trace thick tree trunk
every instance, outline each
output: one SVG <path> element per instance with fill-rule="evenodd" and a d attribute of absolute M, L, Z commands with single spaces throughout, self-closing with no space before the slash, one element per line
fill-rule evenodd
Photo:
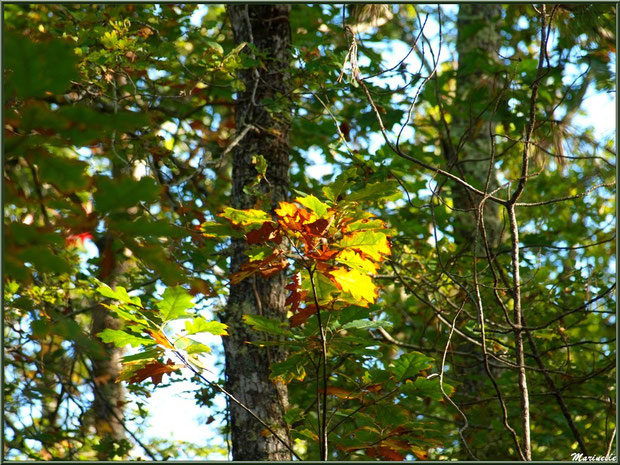
<path fill-rule="evenodd" d="M 252 158 L 261 154 L 268 162 L 266 177 L 258 187 L 268 200 L 263 207 L 272 208 L 287 198 L 290 144 L 289 139 L 291 112 L 288 98 L 289 86 L 290 42 L 289 5 L 229 5 L 227 9 L 231 22 L 236 43 L 249 42 L 264 56 L 261 66 L 241 71 L 240 77 L 246 89 L 238 94 L 236 120 L 237 132 L 252 127 L 234 149 L 232 179 L 232 205 L 237 208 L 256 208 L 257 199 L 243 189 L 256 180 L 257 172 Z M 273 428 L 280 437 L 290 440 L 283 417 L 288 400 L 286 386 L 272 382 L 269 378 L 270 364 L 286 359 L 286 351 L 281 348 L 261 348 L 247 342 L 260 341 L 262 336 L 243 323 L 243 314 L 257 314 L 286 321 L 284 276 L 279 274 L 269 279 L 249 278 L 231 287 L 228 305 L 222 319 L 229 327 L 229 336 L 224 339 L 227 388 L 233 395 Z M 232 452 L 234 460 L 291 460 L 290 452 L 259 423 L 235 403 L 230 402 Z M 235 272 L 248 259 L 245 255 L 246 245 L 243 240 L 232 240 L 231 272 Z M 280 110 L 268 113 L 263 106 L 263 99 L 278 100 Z"/>

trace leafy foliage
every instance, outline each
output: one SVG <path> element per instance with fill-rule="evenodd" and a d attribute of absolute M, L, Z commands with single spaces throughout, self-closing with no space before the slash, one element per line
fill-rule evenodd
<path fill-rule="evenodd" d="M 291 96 L 291 162 L 292 200 L 270 209 L 260 197 L 249 209 L 231 208 L 231 148 L 244 136 L 264 128 L 235 128 L 235 97 L 244 88 L 238 74 L 271 64 L 248 43 L 236 44 L 224 6 L 184 4 L 9 4 L 4 8 L 4 201 L 5 442 L 7 459 L 224 458 L 224 441 L 205 446 L 144 437 L 149 392 L 182 381 L 179 371 L 194 374 L 196 404 L 226 438 L 226 415 L 214 400 L 222 393 L 197 376 L 205 370 L 221 371 L 221 356 L 209 336 L 226 338 L 234 330 L 217 321 L 231 284 L 286 275 L 288 325 L 260 315 L 245 315 L 247 329 L 261 334 L 264 351 L 275 345 L 288 351 L 288 359 L 271 366 L 271 379 L 288 387 L 290 407 L 285 415 L 297 453 L 304 459 L 318 458 L 323 411 L 328 413 L 329 460 L 466 459 L 518 459 L 524 433 L 514 316 L 517 291 L 523 308 L 524 367 L 529 388 L 532 457 L 538 460 L 565 460 L 568 450 L 607 451 L 615 426 L 615 151 L 613 134 L 602 134 L 584 114 L 589 102 L 615 89 L 615 5 L 546 5 L 547 59 L 541 62 L 542 12 L 522 3 L 496 7 L 493 21 L 443 5 L 391 5 L 374 21 L 348 25 L 356 35 L 344 31 L 342 5 L 292 5 Z M 93 369 L 114 349 L 123 362 L 119 377 L 129 390 L 122 419 L 127 439 L 97 433 L 97 415 L 91 398 L 116 380 L 95 377 Z M 241 271 L 228 276 L 230 238 L 243 238 L 251 248 Z M 523 193 L 515 204 L 519 285 L 515 286 L 514 252 L 506 205 L 522 181 Z M 270 184 L 266 157 L 251 153 L 255 172 L 248 175 L 246 192 Z M 474 214 L 480 198 L 453 178 L 507 202 L 503 205 L 486 198 L 482 224 Z M 96 336 L 90 333 L 95 319 L 105 311 L 119 322 Z M 480 239 L 493 218 L 501 226 L 495 242 Z M 279 112 L 281 97 L 256 103 L 268 112 Z M 536 116 L 531 140 L 524 138 L 532 115 Z M 480 33 L 499 46 L 489 53 Z M 217 365 L 204 363 L 207 353 L 216 355 Z"/>

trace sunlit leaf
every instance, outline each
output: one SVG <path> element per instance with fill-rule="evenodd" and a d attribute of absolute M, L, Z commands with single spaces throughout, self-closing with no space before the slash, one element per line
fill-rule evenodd
<path fill-rule="evenodd" d="M 354 269 L 352 270 L 348 270 L 344 268 L 339 268 L 332 271 L 331 274 L 334 278 L 336 283 L 340 286 L 343 291 L 351 294 L 355 300 L 358 300 L 362 306 L 367 306 L 368 303 L 374 303 L 377 296 L 377 289 L 371 278 L 366 274 Z"/>
<path fill-rule="evenodd" d="M 167 288 L 162 295 L 162 300 L 156 303 L 156 305 L 160 311 L 164 322 L 181 318 L 188 318 L 192 317 L 185 312 L 194 306 L 193 300 L 191 294 L 181 286 L 176 286 Z"/>
<path fill-rule="evenodd" d="M 185 321 L 185 327 L 188 334 L 194 334 L 206 332 L 217 336 L 228 335 L 227 328 L 226 324 L 215 321 L 208 321 L 201 317 L 197 317 L 190 321 Z"/>
<path fill-rule="evenodd" d="M 138 347 L 141 345 L 152 345 L 156 342 L 152 339 L 133 335 L 121 330 L 116 330 L 108 328 L 96 335 L 105 343 L 112 343 L 116 346 L 121 348 L 130 345 L 133 347 Z"/>

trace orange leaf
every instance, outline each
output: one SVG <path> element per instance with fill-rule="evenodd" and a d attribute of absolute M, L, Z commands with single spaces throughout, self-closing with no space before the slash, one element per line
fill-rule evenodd
<path fill-rule="evenodd" d="M 279 217 L 283 218 L 287 216 L 291 217 L 295 216 L 298 210 L 298 206 L 294 203 L 286 202 L 280 202 L 279 204 L 280 208 L 276 209 L 275 208 L 275 212 Z"/>
<path fill-rule="evenodd" d="M 268 278 L 274 275 L 278 272 L 288 267 L 289 263 L 286 260 L 282 259 L 277 262 L 266 267 L 260 269 L 260 273 L 264 278 Z"/>
<path fill-rule="evenodd" d="M 234 285 L 236 285 L 248 277 L 254 274 L 258 271 L 258 268 L 254 269 L 250 269 L 242 270 L 231 275 L 230 276 L 230 283 Z"/>
<path fill-rule="evenodd" d="M 347 399 L 358 398 L 359 394 L 352 391 L 337 387 L 333 386 L 328 386 L 326 391 L 328 395 L 333 395 L 339 398 L 343 399 Z M 319 393 L 325 392 L 325 390 L 320 389 Z"/>
<path fill-rule="evenodd" d="M 164 374 L 168 374 L 183 367 L 182 365 L 176 365 L 169 359 L 165 365 L 157 360 L 147 364 L 143 367 L 135 372 L 129 380 L 130 383 L 137 383 L 151 377 L 152 382 L 156 385 L 161 384 Z"/>
<path fill-rule="evenodd" d="M 420 460 L 427 460 L 428 458 L 428 452 L 416 446 L 411 446 L 411 449 L 414 455 Z"/>
<path fill-rule="evenodd" d="M 167 337 L 161 332 L 157 331 L 157 332 L 149 330 L 145 331 L 154 339 L 155 339 L 157 343 L 167 348 L 172 349 L 174 348 L 172 344 L 168 341 Z"/>
<path fill-rule="evenodd" d="M 323 244 L 322 249 L 316 252 L 310 252 L 306 253 L 307 257 L 315 260 L 324 261 L 329 260 L 340 251 L 336 250 L 330 249 L 327 244 Z"/>

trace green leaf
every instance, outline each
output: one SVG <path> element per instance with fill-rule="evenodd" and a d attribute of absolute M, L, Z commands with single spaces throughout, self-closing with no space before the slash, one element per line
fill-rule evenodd
<path fill-rule="evenodd" d="M 252 162 L 255 166 L 257 173 L 262 177 L 266 176 L 266 171 L 268 166 L 267 161 L 262 155 L 257 155 L 253 157 L 252 158 Z"/>
<path fill-rule="evenodd" d="M 125 363 L 140 360 L 156 359 L 163 354 L 163 350 L 159 347 L 154 348 L 146 350 L 133 355 L 130 355 L 122 357 L 122 363 Z"/>
<path fill-rule="evenodd" d="M 370 184 L 359 190 L 351 194 L 346 198 L 350 201 L 380 201 L 395 200 L 399 199 L 402 195 L 399 189 L 399 183 L 395 180 L 386 180 L 386 181 Z"/>
<path fill-rule="evenodd" d="M 46 182 L 54 186 L 63 193 L 70 193 L 88 186 L 89 179 L 86 175 L 86 171 L 88 167 L 87 163 L 75 159 L 48 154 L 38 156 L 35 161 L 38 167 L 38 174 L 41 181 Z"/>
<path fill-rule="evenodd" d="M 222 55 L 224 54 L 224 50 L 220 44 L 214 41 L 206 40 L 205 39 L 204 43 L 206 46 L 211 48 L 217 52 L 217 54 Z"/>
<path fill-rule="evenodd" d="M 189 337 L 184 336 L 177 339 L 174 343 L 174 347 L 181 350 L 185 350 L 188 354 L 201 353 L 211 353 L 211 348 Z"/>
<path fill-rule="evenodd" d="M 247 226 L 250 225 L 261 225 L 266 221 L 270 221 L 271 217 L 268 213 L 261 210 L 250 209 L 244 210 L 240 210 L 230 207 L 226 207 L 223 212 L 218 215 L 227 219 L 235 225 Z"/>
<path fill-rule="evenodd" d="M 268 318 L 260 315 L 251 315 L 243 315 L 243 321 L 257 331 L 262 331 L 270 334 L 277 335 L 290 335 L 292 332 L 286 329 L 287 324 L 282 322 L 275 319 Z"/>
<path fill-rule="evenodd" d="M 222 238 L 229 237 L 243 237 L 243 234 L 239 231 L 235 229 L 229 224 L 225 224 L 209 221 L 201 224 L 200 229 L 205 237 L 218 237 Z"/>
<path fill-rule="evenodd" d="M 270 378 L 276 380 L 282 381 L 283 383 L 287 384 L 294 379 L 301 381 L 305 378 L 306 372 L 303 365 L 306 360 L 306 354 L 294 354 L 286 360 L 282 362 L 272 364 Z"/>
<path fill-rule="evenodd" d="M 5 30 L 3 44 L 4 62 L 7 96 L 14 93 L 20 98 L 37 97 L 43 97 L 45 93 L 60 94 L 67 90 L 71 84 L 71 80 L 78 79 L 77 68 L 77 59 L 74 53 L 72 44 L 58 39 L 44 40 L 35 43 L 28 36 Z"/>
<path fill-rule="evenodd" d="M 133 347 L 137 347 L 141 345 L 155 345 L 155 340 L 133 335 L 121 330 L 106 329 L 96 335 L 101 338 L 104 343 L 112 343 L 116 346 L 122 348 L 129 344 Z"/>
<path fill-rule="evenodd" d="M 40 339 L 46 336 L 49 332 L 51 328 L 49 322 L 39 319 L 37 319 L 32 321 L 30 325 L 31 329 L 32 336 L 35 338 Z"/>
<path fill-rule="evenodd" d="M 315 273 L 314 277 L 315 291 L 320 304 L 332 300 L 332 296 L 342 294 L 334 282 L 321 273 Z M 308 273 L 304 270 L 302 273 L 302 289 L 308 291 L 308 294 L 312 299 L 313 291 L 310 279 Z"/>
<path fill-rule="evenodd" d="M 156 329 L 157 325 L 151 321 L 141 312 L 137 308 L 133 307 L 127 307 L 114 305 L 102 304 L 105 307 L 114 312 L 117 316 L 126 321 L 131 321 L 135 323 L 142 328 Z"/>
<path fill-rule="evenodd" d="M 186 310 L 192 308 L 194 305 L 191 294 L 181 286 L 168 287 L 163 293 L 162 300 L 156 303 L 156 305 L 161 312 L 162 320 L 165 322 L 182 318 L 191 318 L 191 315 L 186 314 Z"/>
<path fill-rule="evenodd" d="M 226 56 L 224 60 L 228 60 L 229 59 L 237 56 L 243 49 L 247 44 L 247 42 L 242 42 L 229 52 Z"/>
<path fill-rule="evenodd" d="M 154 179 L 148 177 L 144 177 L 137 181 L 135 179 L 128 177 L 117 179 L 113 179 L 103 176 L 97 176 L 97 190 L 93 195 L 97 209 L 106 212 L 111 212 L 125 209 L 143 202 L 149 203 L 157 200 L 161 188 Z"/>
<path fill-rule="evenodd" d="M 443 396 L 440 388 L 439 377 L 437 376 L 431 379 L 428 379 L 424 377 L 419 377 L 413 382 L 409 380 L 403 384 L 401 388 L 402 392 L 408 395 L 412 395 L 424 398 L 427 397 L 436 400 L 442 400 Z M 445 393 L 449 396 L 454 392 L 454 387 L 445 383 L 443 385 Z"/>
<path fill-rule="evenodd" d="M 387 237 L 383 232 L 373 231 L 360 231 L 343 237 L 343 238 L 338 245 L 343 248 L 350 248 L 359 251 L 376 261 L 382 260 L 382 255 L 388 255 L 391 253 L 387 239 Z"/>
<path fill-rule="evenodd" d="M 327 213 L 329 206 L 322 202 L 313 195 L 309 195 L 304 197 L 298 197 L 294 200 L 299 203 L 313 211 L 321 218 L 325 217 Z"/>
<path fill-rule="evenodd" d="M 395 359 L 389 369 L 395 376 L 397 381 L 402 381 L 406 379 L 415 377 L 423 370 L 431 368 L 433 359 L 424 355 L 424 354 L 417 352 L 411 352 L 401 355 L 396 361 Z"/>
<path fill-rule="evenodd" d="M 193 334 L 205 332 L 218 336 L 224 335 L 228 335 L 227 330 L 228 325 L 215 321 L 208 321 L 201 317 L 197 317 L 191 321 L 185 321 L 185 327 L 188 334 Z"/>
<path fill-rule="evenodd" d="M 100 286 L 97 288 L 97 292 L 104 296 L 118 301 L 124 304 L 133 304 L 141 307 L 141 301 L 139 297 L 131 297 L 128 293 L 125 288 L 121 286 L 117 286 L 113 289 L 105 283 L 99 282 Z"/>
<path fill-rule="evenodd" d="M 53 252 L 49 247 L 43 246 L 33 246 L 19 252 L 18 256 L 21 261 L 25 263 L 30 263 L 36 271 L 42 273 L 46 272 L 59 274 L 72 272 L 72 268 L 68 261 Z"/>
<path fill-rule="evenodd" d="M 373 321 L 366 319 L 361 319 L 359 320 L 355 320 L 348 323 L 342 325 L 341 329 L 347 330 L 348 329 L 363 329 L 384 328 L 391 328 L 391 324 L 387 322 L 383 321 Z"/>

